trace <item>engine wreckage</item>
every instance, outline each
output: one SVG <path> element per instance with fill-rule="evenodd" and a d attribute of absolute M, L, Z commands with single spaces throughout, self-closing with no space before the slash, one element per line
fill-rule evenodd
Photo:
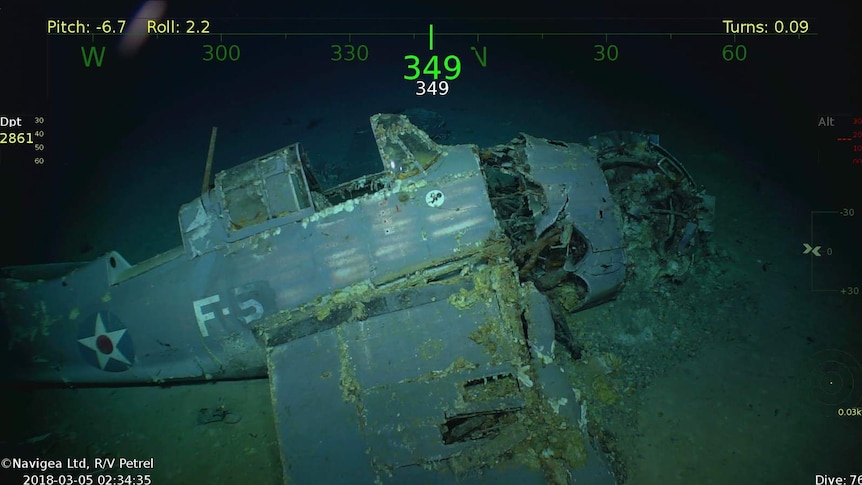
<path fill-rule="evenodd" d="M 579 359 L 580 349 L 563 316 L 614 297 L 626 279 L 628 266 L 623 224 L 630 220 L 651 228 L 649 245 L 658 253 L 684 261 L 692 247 L 710 231 L 714 199 L 699 191 L 682 164 L 660 146 L 654 135 L 620 131 L 594 137 L 586 145 L 549 140 L 522 134 L 508 143 L 484 149 L 471 145 L 440 145 L 402 115 L 377 114 L 370 121 L 384 170 L 325 190 L 316 181 L 300 144 L 294 144 L 216 174 L 214 186 L 178 211 L 183 246 L 132 266 L 116 251 L 91 262 L 3 268 L 0 286 L 5 347 L 3 367 L 6 381 L 114 384 L 154 383 L 268 376 L 286 481 L 299 483 L 420 481 L 480 483 L 567 483 L 573 477 L 593 483 L 613 483 L 612 473 L 588 435 L 586 407 L 560 367 L 561 359 Z M 679 275 L 669 270 L 660 276 L 673 279 Z"/>

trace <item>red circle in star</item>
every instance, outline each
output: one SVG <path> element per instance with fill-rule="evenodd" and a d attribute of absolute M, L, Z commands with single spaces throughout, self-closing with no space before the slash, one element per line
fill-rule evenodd
<path fill-rule="evenodd" d="M 114 345 L 110 338 L 105 335 L 99 335 L 96 340 L 96 346 L 101 353 L 106 354 L 111 354 L 114 349 Z"/>

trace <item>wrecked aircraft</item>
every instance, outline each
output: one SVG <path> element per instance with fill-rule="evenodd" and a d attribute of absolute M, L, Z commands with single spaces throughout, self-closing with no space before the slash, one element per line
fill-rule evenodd
<path fill-rule="evenodd" d="M 336 482 L 347 469 L 352 479 L 363 483 L 420 480 L 510 483 L 566 483 L 571 476 L 597 483 L 613 483 L 613 476 L 586 432 L 586 408 L 556 362 L 579 357 L 580 348 L 560 315 L 611 300 L 625 282 L 628 264 L 621 219 L 634 217 L 663 227 L 667 237 L 654 242 L 661 251 L 681 256 L 710 232 L 714 199 L 699 191 L 682 164 L 659 145 L 657 136 L 623 131 L 596 136 L 585 145 L 520 135 L 508 143 L 484 149 L 471 145 L 440 145 L 402 115 L 377 114 L 370 121 L 384 170 L 325 190 L 317 182 L 301 145 L 293 144 L 216 174 L 214 186 L 178 210 L 183 245 L 133 266 L 114 250 L 91 262 L 4 267 L 0 281 L 5 381 L 114 385 L 269 377 L 286 482 Z M 607 181 L 611 173 L 617 194 L 651 181 L 637 200 L 618 203 Z M 321 446 L 305 445 L 312 434 Z"/>

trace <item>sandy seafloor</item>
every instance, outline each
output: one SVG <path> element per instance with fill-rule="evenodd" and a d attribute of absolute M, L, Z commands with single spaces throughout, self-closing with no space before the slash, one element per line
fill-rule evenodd
<path fill-rule="evenodd" d="M 115 249 L 133 263 L 180 244 L 176 209 L 197 195 L 211 125 L 220 125 L 215 164 L 219 170 L 296 141 L 303 142 L 314 164 L 343 163 L 351 135 L 372 113 L 420 106 L 442 114 L 452 135 L 450 142 L 487 146 L 508 141 L 519 132 L 575 142 L 610 129 L 651 129 L 661 134 L 662 142 L 718 201 L 712 259 L 696 263 L 684 283 L 661 292 L 627 285 L 613 302 L 569 316 L 574 332 L 588 350 L 585 359 L 608 352 L 622 358 L 622 366 L 606 377 L 615 398 L 589 402 L 589 419 L 599 427 L 632 484 L 715 483 L 813 483 L 815 474 L 845 474 L 858 465 L 862 418 L 838 418 L 833 401 L 860 406 L 860 381 L 830 383 L 830 362 L 839 364 L 838 378 L 860 378 L 860 302 L 829 292 L 812 292 L 811 258 L 800 254 L 809 232 L 810 210 L 827 210 L 761 168 L 771 165 L 767 149 L 748 149 L 730 126 L 722 133 L 684 96 L 630 79 L 619 88 L 581 83 L 577 72 L 548 84 L 539 70 L 529 84 L 503 75 L 453 85 L 453 92 L 443 99 L 417 100 L 408 89 L 396 90 L 390 85 L 356 82 L 346 87 L 339 76 L 261 77 L 256 94 L 224 93 L 225 86 L 201 91 L 141 120 L 140 125 L 106 157 L 111 161 L 79 194 L 54 254 L 55 260 L 77 260 Z M 48 456 L 130 456 L 155 458 L 154 483 L 281 483 L 281 468 L 267 379 L 161 387 L 12 390 L 5 397 L 4 435 L 13 442 L 49 433 L 47 438 L 31 445 Z M 242 418 L 238 423 L 197 424 L 198 409 L 224 405 Z M 333 97 L 296 95 L 305 91 L 322 92 L 352 89 L 348 104 L 343 93 Z M 358 66 L 351 79 L 374 74 L 374 68 Z M 822 268 L 837 275 L 828 281 L 841 281 L 840 268 Z M 571 363 L 573 373 L 589 362 Z"/>

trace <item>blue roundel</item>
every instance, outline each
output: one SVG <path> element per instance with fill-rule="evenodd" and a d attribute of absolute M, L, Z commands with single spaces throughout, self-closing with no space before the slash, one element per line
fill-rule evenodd
<path fill-rule="evenodd" d="M 134 361 L 134 349 L 131 337 L 126 328 L 115 314 L 103 310 L 82 321 L 79 327 L 78 336 L 79 349 L 84 360 L 90 364 L 102 370 L 112 372 L 123 372 L 132 366 Z"/>

